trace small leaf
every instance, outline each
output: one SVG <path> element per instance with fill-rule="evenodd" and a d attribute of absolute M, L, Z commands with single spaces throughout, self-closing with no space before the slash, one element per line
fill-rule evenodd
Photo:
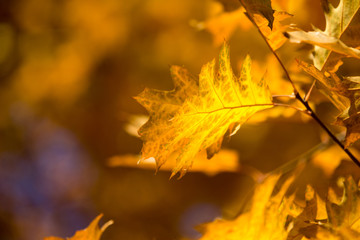
<path fill-rule="evenodd" d="M 240 0 L 240 1 L 243 5 L 249 14 L 253 15 L 255 14 L 259 14 L 266 18 L 268 21 L 268 26 L 271 30 L 273 28 L 274 16 L 273 17 L 274 10 L 272 9 L 271 2 L 270 0 Z"/>
<path fill-rule="evenodd" d="M 344 143 L 344 147 L 347 148 L 352 144 L 358 140 L 360 139 L 360 113 L 356 113 L 354 114 L 353 114 L 348 117 L 344 118 L 338 117 L 337 122 L 336 120 L 335 124 L 346 127 L 347 129 Z"/>
<path fill-rule="evenodd" d="M 319 70 L 313 65 L 300 60 L 298 60 L 299 66 L 302 69 L 307 73 L 314 77 L 318 82 L 318 86 L 322 92 L 323 91 L 325 96 L 329 98 L 329 99 L 340 112 L 344 112 L 348 109 L 350 104 L 348 98 L 344 96 L 346 89 L 342 82 L 335 76 L 337 75 L 332 75 L 328 77 L 323 72 Z"/>
<path fill-rule="evenodd" d="M 319 70 L 323 69 L 326 64 L 329 60 L 329 58 L 331 51 L 334 51 L 342 53 L 346 53 L 346 55 L 359 58 L 359 50 L 351 48 L 345 45 L 340 39 L 340 38 L 348 27 L 354 17 L 356 13 L 360 7 L 360 0 L 340 0 L 339 4 L 336 8 L 326 1 L 325 6 L 326 10 L 325 13 L 326 25 L 325 32 L 317 29 L 316 32 L 309 32 L 307 33 L 302 31 L 293 33 L 289 32 L 288 33 L 292 38 L 294 40 L 307 42 L 315 45 L 315 49 L 314 64 Z"/>
<path fill-rule="evenodd" d="M 282 25 L 281 21 L 293 16 L 286 12 L 274 11 L 271 6 L 271 2 L 267 0 L 240 0 L 240 1 L 246 10 L 246 14 L 248 15 L 249 19 L 253 21 L 260 31 L 273 50 L 276 50 L 282 46 L 286 41 L 286 37 L 282 34 L 291 26 L 287 25 Z"/>
<path fill-rule="evenodd" d="M 360 50 L 353 48 L 349 47 L 340 40 L 337 38 L 329 36 L 321 32 L 316 32 L 314 31 L 310 32 L 298 31 L 295 31 L 291 32 L 287 32 L 290 37 L 290 41 L 293 42 L 300 43 L 298 42 L 303 42 L 315 45 L 338 53 L 343 54 L 349 57 L 359 58 L 360 60 Z"/>
<path fill-rule="evenodd" d="M 102 234 L 108 226 L 112 224 L 114 222 L 111 220 L 106 223 L 100 228 L 98 227 L 98 223 L 102 216 L 102 214 L 101 214 L 95 218 L 86 229 L 80 230 L 76 232 L 74 236 L 70 238 L 65 238 L 68 240 L 99 240 Z M 46 240 L 63 240 L 62 238 L 54 237 L 47 237 L 43 239 Z"/>
<path fill-rule="evenodd" d="M 291 26 L 287 25 L 282 25 L 282 23 L 281 22 L 293 16 L 287 12 L 283 12 L 275 11 L 273 15 L 274 17 L 273 26 L 271 29 L 268 25 L 268 20 L 261 15 L 257 14 L 254 14 L 253 16 L 255 23 L 266 38 L 272 49 L 275 50 L 279 49 L 286 41 L 287 40 L 283 33 Z"/>

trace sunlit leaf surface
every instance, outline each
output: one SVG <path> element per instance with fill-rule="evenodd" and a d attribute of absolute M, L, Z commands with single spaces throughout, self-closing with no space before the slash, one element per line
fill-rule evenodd
<path fill-rule="evenodd" d="M 240 77 L 235 76 L 230 65 L 229 48 L 226 44 L 222 47 L 219 59 L 219 69 L 215 71 L 215 59 L 203 66 L 198 80 L 188 73 L 185 69 L 178 67 L 172 67 L 171 71 L 175 86 L 174 91 L 162 91 L 146 89 L 136 98 L 150 113 L 150 120 L 140 128 L 139 133 L 144 143 L 142 151 L 142 158 L 146 159 L 151 157 L 155 158 L 159 167 L 167 160 L 171 153 L 178 151 L 176 166 L 173 170 L 173 175 L 180 171 L 182 176 L 191 167 L 195 156 L 200 150 L 210 148 L 211 155 L 218 151 L 223 137 L 230 127 L 235 130 L 234 125 L 240 126 L 252 115 L 256 112 L 273 106 L 270 92 L 264 79 L 252 80 L 251 71 L 251 61 L 249 55 L 245 58 L 241 72 Z"/>

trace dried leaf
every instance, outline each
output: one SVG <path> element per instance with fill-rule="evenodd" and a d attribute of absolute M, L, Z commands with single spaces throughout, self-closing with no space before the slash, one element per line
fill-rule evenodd
<path fill-rule="evenodd" d="M 198 82 L 183 69 L 175 75 L 172 69 L 175 87 L 174 91 L 162 91 L 145 89 L 136 99 L 150 112 L 150 120 L 140 128 L 139 133 L 144 143 L 142 151 L 142 159 L 154 157 L 158 167 L 165 163 L 168 157 L 174 152 L 178 152 L 176 163 L 172 176 L 179 172 L 183 175 L 193 165 L 193 159 L 198 152 L 209 147 L 221 139 L 233 123 L 243 124 L 250 116 L 259 111 L 273 106 L 271 94 L 264 79 L 254 80 L 251 76 L 251 61 L 249 55 L 245 58 L 240 78 L 235 77 L 231 68 L 228 45 L 224 44 L 219 57 L 219 70 L 215 73 L 215 59 L 202 67 Z"/>
<path fill-rule="evenodd" d="M 346 127 L 346 129 L 347 129 L 344 143 L 344 147 L 347 148 L 352 144 L 358 140 L 360 139 L 360 113 L 356 113 L 349 116 L 350 117 L 343 118 L 340 116 L 335 123 L 335 124 Z"/>
<path fill-rule="evenodd" d="M 341 112 L 337 119 L 335 123 L 337 125 L 343 126 L 347 128 L 344 145 L 346 149 L 353 143 L 359 139 L 360 139 L 360 83 L 359 77 L 347 77 L 339 78 L 335 73 L 323 71 L 319 71 L 315 66 L 302 61 L 298 61 L 301 68 L 306 72 L 314 77 L 319 82 L 318 86 L 334 105 Z"/>
<path fill-rule="evenodd" d="M 280 22 L 292 16 L 290 13 L 284 12 L 274 11 L 271 6 L 271 1 L 255 0 L 240 0 L 240 1 L 246 10 L 247 14 L 251 16 L 250 19 L 252 19 L 261 32 L 267 40 L 272 49 L 276 50 L 282 46 L 286 41 L 286 39 L 283 34 L 289 27 L 289 25 L 282 25 Z"/>
<path fill-rule="evenodd" d="M 351 22 L 356 13 L 360 7 L 360 0 L 340 0 L 339 5 L 335 8 L 329 2 L 326 6 L 325 16 L 326 22 L 326 27 L 324 32 L 316 28 L 316 32 L 309 32 L 307 33 L 302 31 L 293 33 L 289 32 L 288 33 L 293 39 L 295 41 L 303 41 L 312 44 L 316 45 L 315 48 L 314 64 L 317 68 L 321 70 L 325 65 L 329 58 L 331 51 L 337 51 L 335 52 L 345 53 L 350 56 L 359 57 L 359 51 L 356 49 L 350 48 L 340 41 L 340 38 L 347 28 Z"/>
<path fill-rule="evenodd" d="M 92 221 L 88 227 L 82 230 L 77 231 L 74 236 L 70 238 L 65 238 L 68 240 L 99 240 L 102 234 L 108 226 L 112 224 L 114 222 L 111 220 L 106 223 L 100 228 L 98 227 L 98 223 L 102 216 L 102 214 L 100 214 Z M 63 240 L 62 238 L 54 237 L 47 237 L 43 239 L 46 240 Z"/>
<path fill-rule="evenodd" d="M 329 98 L 329 99 L 340 112 L 346 111 L 349 107 L 350 103 L 348 98 L 344 94 L 346 91 L 346 89 L 342 82 L 337 78 L 335 74 L 333 74 L 329 77 L 325 75 L 325 73 L 319 70 L 313 65 L 300 60 L 298 60 L 299 66 L 302 69 L 307 73 L 314 77 L 318 82 L 318 86 L 322 92 L 323 91 L 325 96 Z"/>
<path fill-rule="evenodd" d="M 311 31 L 312 32 L 298 31 L 294 31 L 292 32 L 288 32 L 289 38 L 290 36 L 290 41 L 293 42 L 298 43 L 303 42 L 319 46 L 328 50 L 343 54 L 347 56 L 356 58 L 360 58 L 360 50 L 359 50 L 355 48 L 349 47 L 345 44 L 339 39 L 334 37 L 329 36 L 321 32 Z M 320 66 L 320 63 L 314 63 Z M 315 57 L 315 59 L 319 59 L 317 58 Z"/>
<path fill-rule="evenodd" d="M 268 22 L 267 24 L 270 29 L 274 28 L 273 27 L 274 17 L 273 15 L 274 11 L 271 6 L 271 1 L 269 0 L 240 0 L 240 1 L 245 8 L 248 14 L 254 15 L 255 14 L 259 14 L 266 18 Z"/>

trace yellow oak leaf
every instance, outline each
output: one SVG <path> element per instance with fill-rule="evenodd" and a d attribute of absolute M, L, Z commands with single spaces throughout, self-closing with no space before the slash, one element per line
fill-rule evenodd
<path fill-rule="evenodd" d="M 292 40 L 296 42 L 306 42 L 315 45 L 315 49 L 314 64 L 319 70 L 323 69 L 329 59 L 330 53 L 333 51 L 350 56 L 360 58 L 360 50 L 349 47 L 344 43 L 340 39 L 343 34 L 348 27 L 357 12 L 360 7 L 360 0 L 340 0 L 340 2 L 336 8 L 328 2 L 328 4 L 325 11 L 326 27 L 324 31 L 317 29 L 315 31 L 307 32 L 302 31 L 288 32 Z"/>
<path fill-rule="evenodd" d="M 142 159 L 155 158 L 158 167 L 164 164 L 172 153 L 177 152 L 176 165 L 173 170 L 172 177 L 179 171 L 181 178 L 192 165 L 194 157 L 199 151 L 212 147 L 218 151 L 219 143 L 229 128 L 237 130 L 247 119 L 258 111 L 269 108 L 273 106 L 271 93 L 264 79 L 254 80 L 251 75 L 251 60 L 249 56 L 245 58 L 241 72 L 240 77 L 235 76 L 231 68 L 228 44 L 224 44 L 220 53 L 218 70 L 215 69 L 215 59 L 203 66 L 198 79 L 194 78 L 188 71 L 180 67 L 172 67 L 171 71 L 175 87 L 173 91 L 163 91 L 146 89 L 135 99 L 147 109 L 150 115 L 149 120 L 139 130 L 139 135 L 144 142 L 142 150 Z"/>
<path fill-rule="evenodd" d="M 111 220 L 106 223 L 100 228 L 99 229 L 98 223 L 102 216 L 102 214 L 100 214 L 92 221 L 88 227 L 82 230 L 77 231 L 74 236 L 70 238 L 66 238 L 66 240 L 93 240 L 99 240 L 102 234 L 108 226 L 112 224 L 114 222 Z M 57 237 L 47 237 L 43 239 L 46 240 L 65 240 L 61 238 Z"/>
<path fill-rule="evenodd" d="M 251 206 L 249 211 L 242 214 L 233 220 L 218 219 L 213 222 L 201 225 L 198 229 L 204 234 L 199 240 L 230 240 L 245 239 L 272 240 L 287 239 L 288 232 L 286 228 L 286 224 L 288 216 L 293 210 L 293 202 L 294 196 L 286 197 L 284 196 L 290 185 L 293 181 L 293 177 L 287 179 L 274 196 L 273 194 L 274 188 L 279 179 L 280 175 L 270 175 L 265 181 L 256 187 Z"/>

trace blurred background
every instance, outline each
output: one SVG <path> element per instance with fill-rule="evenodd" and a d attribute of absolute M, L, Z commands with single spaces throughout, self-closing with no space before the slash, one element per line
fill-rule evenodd
<path fill-rule="evenodd" d="M 189 173 L 181 180 L 169 179 L 170 171 L 161 171 L 155 175 L 155 170 L 135 168 L 142 144 L 141 140 L 125 130 L 134 115 L 146 115 L 146 111 L 133 98 L 146 87 L 167 90 L 173 87 L 168 67 L 173 64 L 184 66 L 195 74 L 199 73 L 202 65 L 218 55 L 219 49 L 224 39 L 230 44 L 233 68 L 236 72 L 246 54 L 252 55 L 255 77 L 261 77 L 266 71 L 273 94 L 292 94 L 291 86 L 282 79 L 283 75 L 275 63 L 262 39 L 241 12 L 237 1 L 147 0 L 120 1 L 116 0 L 75 0 L 67 1 L 45 0 L 0 0 L 0 239 L 42 239 L 46 236 L 71 237 L 76 230 L 84 228 L 100 213 L 104 214 L 103 221 L 113 219 L 115 223 L 105 231 L 102 239 L 136 239 L 143 240 L 196 239 L 199 235 L 194 226 L 221 216 L 228 218 L 235 217 L 251 195 L 254 177 L 273 170 L 305 153 L 322 140 L 322 132 L 313 121 L 291 110 L 279 109 L 262 113 L 244 126 L 224 147 L 236 151 L 235 167 L 213 174 L 206 174 L 201 170 Z M 273 9 L 288 11 L 296 16 L 290 20 L 308 31 L 312 24 L 320 28 L 325 27 L 320 1 L 301 0 L 291 1 L 273 1 Z M 307 90 L 312 80 L 295 69 L 294 57 L 309 59 L 309 47 L 286 43 L 279 51 L 286 65 L 296 72 L 297 84 Z M 317 109 L 322 118 L 331 123 L 337 111 L 316 91 L 313 98 L 318 102 Z M 330 177 L 318 161 L 310 166 L 304 181 Z M 109 166 L 109 159 L 116 156 L 119 166 L 127 155 L 133 163 L 122 167 Z M 325 182 L 320 188 L 327 189 Z M 341 154 L 336 164 L 342 160 Z"/>

